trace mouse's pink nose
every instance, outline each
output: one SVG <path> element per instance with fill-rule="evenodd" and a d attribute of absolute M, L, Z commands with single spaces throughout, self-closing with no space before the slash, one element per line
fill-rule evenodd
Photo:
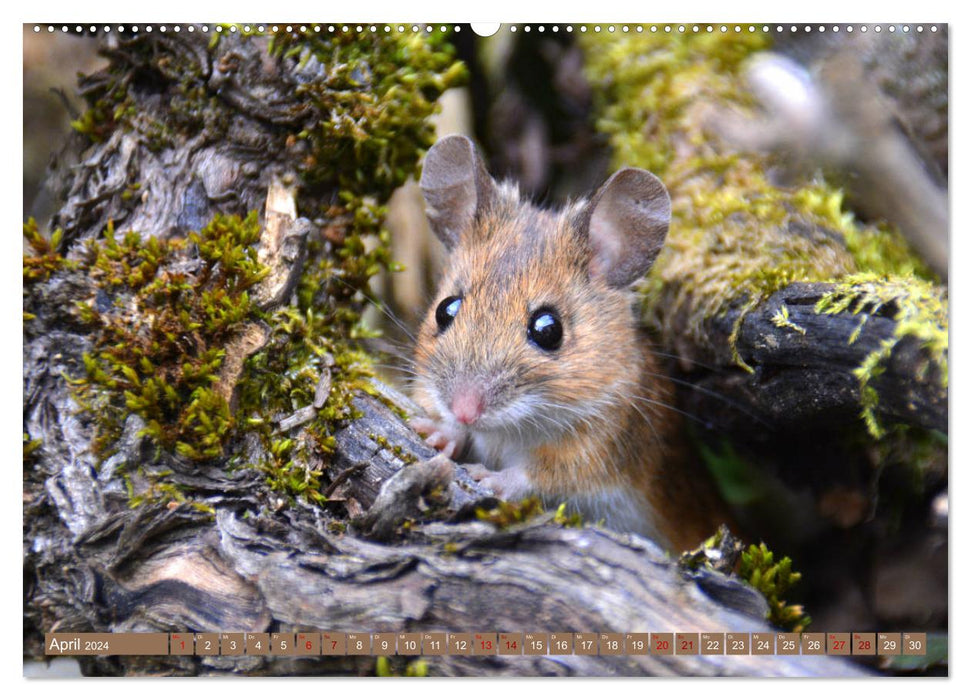
<path fill-rule="evenodd" d="M 466 425 L 471 425 L 481 416 L 483 408 L 483 398 L 481 390 L 476 387 L 460 387 L 454 392 L 451 405 L 452 411 L 458 421 Z"/>

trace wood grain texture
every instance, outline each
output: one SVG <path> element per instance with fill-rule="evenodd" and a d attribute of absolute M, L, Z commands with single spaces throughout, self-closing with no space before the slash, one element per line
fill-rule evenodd
<path fill-rule="evenodd" d="M 689 393 L 687 411 L 718 425 L 720 429 L 750 435 L 766 431 L 823 430 L 856 420 L 861 410 L 860 381 L 853 373 L 882 342 L 895 336 L 896 322 L 887 316 L 871 316 L 851 344 L 850 340 L 860 327 L 860 317 L 849 313 L 818 314 L 814 306 L 834 286 L 821 283 L 794 283 L 781 290 L 744 316 L 735 342 L 739 357 L 755 369 L 751 374 L 735 366 L 729 340 L 741 313 L 737 309 L 709 321 L 706 328 L 709 341 L 707 347 L 682 347 L 682 353 L 709 367 L 697 373 L 702 391 Z M 928 355 L 913 338 L 904 338 L 896 345 L 884 372 L 871 381 L 879 396 L 878 414 L 888 420 L 948 432 L 948 393 L 935 371 L 924 371 Z M 791 323 L 805 329 L 805 333 L 776 325 L 772 319 L 784 304 Z"/>

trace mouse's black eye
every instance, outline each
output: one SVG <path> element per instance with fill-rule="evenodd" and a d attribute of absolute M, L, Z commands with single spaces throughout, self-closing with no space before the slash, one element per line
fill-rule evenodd
<path fill-rule="evenodd" d="M 437 307 L 435 314 L 436 321 L 440 332 L 445 331 L 453 321 L 461 306 L 463 299 L 459 296 L 451 296 L 444 299 Z"/>
<path fill-rule="evenodd" d="M 558 349 L 562 345 L 563 328 L 559 317 L 555 310 L 544 307 L 534 312 L 530 318 L 527 330 L 528 338 L 541 349 L 552 352 Z"/>

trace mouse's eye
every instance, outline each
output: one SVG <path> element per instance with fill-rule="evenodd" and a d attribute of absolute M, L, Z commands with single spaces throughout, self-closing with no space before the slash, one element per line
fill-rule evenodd
<path fill-rule="evenodd" d="M 559 317 L 555 310 L 544 307 L 534 312 L 530 318 L 527 330 L 528 338 L 536 345 L 546 351 L 555 351 L 562 345 L 563 328 Z"/>
<path fill-rule="evenodd" d="M 462 304 L 462 298 L 459 296 L 451 296 L 444 299 L 437 307 L 435 315 L 436 321 L 440 332 L 445 331 L 455 318 Z"/>

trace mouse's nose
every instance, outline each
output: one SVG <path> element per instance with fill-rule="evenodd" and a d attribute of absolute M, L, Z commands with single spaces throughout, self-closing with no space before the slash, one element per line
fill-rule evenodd
<path fill-rule="evenodd" d="M 453 394 L 451 405 L 451 409 L 457 420 L 461 423 L 467 425 L 473 424 L 482 414 L 484 401 L 482 390 L 475 386 L 466 386 L 457 388 Z"/>

